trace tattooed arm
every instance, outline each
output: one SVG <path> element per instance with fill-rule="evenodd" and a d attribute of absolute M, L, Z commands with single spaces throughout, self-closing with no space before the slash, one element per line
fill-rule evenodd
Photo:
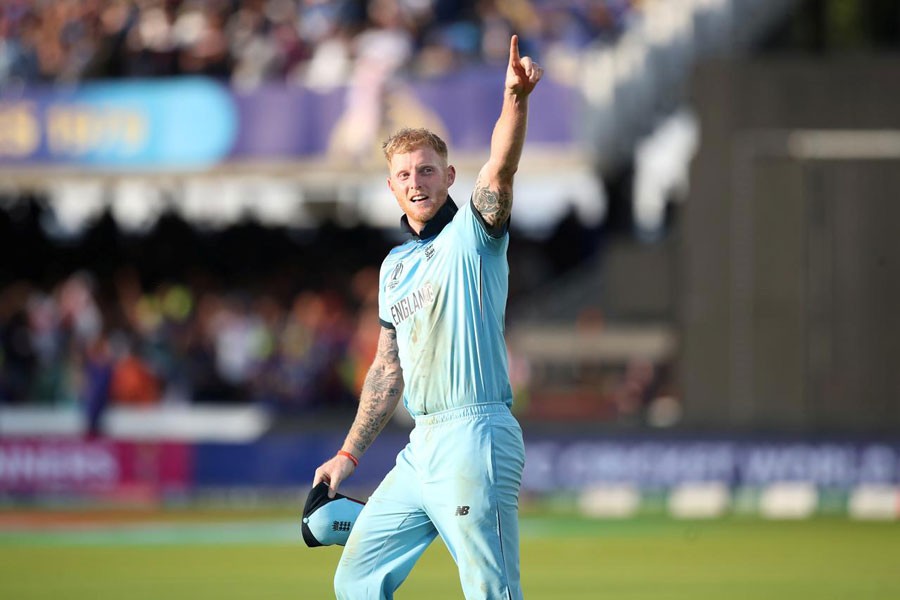
<path fill-rule="evenodd" d="M 479 173 L 473 196 L 473 204 L 489 227 L 498 228 L 505 224 L 510 215 L 512 204 L 512 190 L 513 178 L 516 173 L 524 144 L 527 125 L 528 97 L 542 76 L 543 69 L 529 57 L 519 57 L 518 36 L 511 37 L 509 62 L 506 77 L 501 114 L 492 133 L 490 158 Z"/>
<path fill-rule="evenodd" d="M 369 370 L 364 383 L 357 413 L 341 450 L 359 458 L 365 453 L 392 415 L 403 393 L 403 383 L 395 330 L 382 327 L 375 358 Z M 355 465 L 351 459 L 343 455 L 337 455 L 316 469 L 313 486 L 324 480 L 330 484 L 329 496 L 333 497 L 341 482 L 354 472 Z"/>
<path fill-rule="evenodd" d="M 393 413 L 403 392 L 403 384 L 395 330 L 382 327 L 375 359 L 368 372 L 363 386 L 359 408 L 356 417 L 342 448 L 358 457 L 365 453 Z"/>

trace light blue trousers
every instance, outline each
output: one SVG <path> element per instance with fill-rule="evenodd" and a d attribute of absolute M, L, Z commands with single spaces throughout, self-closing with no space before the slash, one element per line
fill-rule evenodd
<path fill-rule="evenodd" d="M 437 535 L 441 536 L 457 565 L 465 598 L 469 600 L 518 600 L 522 598 L 519 568 L 518 499 L 524 462 L 524 448 L 520 426 L 504 403 L 473 405 L 419 417 L 410 436 L 410 442 L 398 456 L 396 464 L 370 498 L 356 522 L 343 552 L 335 577 L 335 589 L 338 600 L 388 600 L 404 581 L 420 556 Z"/>

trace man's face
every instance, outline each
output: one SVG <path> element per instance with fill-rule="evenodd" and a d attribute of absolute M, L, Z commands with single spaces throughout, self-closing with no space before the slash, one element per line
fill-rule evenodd
<path fill-rule="evenodd" d="M 455 170 L 453 166 L 448 166 L 438 153 L 428 145 L 404 154 L 394 154 L 390 162 L 388 184 L 410 224 L 419 233 L 426 223 L 433 218 L 446 201 L 449 188 L 455 180 Z"/>

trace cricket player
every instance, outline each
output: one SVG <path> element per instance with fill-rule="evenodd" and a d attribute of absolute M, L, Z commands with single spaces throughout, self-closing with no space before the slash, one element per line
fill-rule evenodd
<path fill-rule="evenodd" d="M 381 268 L 379 298 L 381 329 L 377 352 L 364 383 L 358 411 L 340 452 L 317 469 L 313 483 L 328 482 L 331 496 L 354 470 L 401 400 L 416 420 L 407 446 L 399 453 L 395 466 L 371 496 L 352 529 L 334 579 L 338 600 L 391 599 L 427 546 L 440 534 L 456 563 L 466 599 L 522 599 L 519 570 L 518 499 L 524 462 L 523 433 L 510 411 L 512 400 L 504 338 L 504 318 L 508 289 L 508 225 L 512 205 L 513 183 L 525 140 L 529 96 L 541 78 L 542 68 L 528 57 L 520 57 L 517 36 L 512 36 L 501 113 L 492 133 L 490 157 L 478 175 L 471 201 L 458 208 L 448 194 L 456 175 L 443 140 L 425 129 L 402 129 L 383 145 L 389 168 L 388 184 L 404 214 L 400 222 L 412 239 L 390 251 Z"/>

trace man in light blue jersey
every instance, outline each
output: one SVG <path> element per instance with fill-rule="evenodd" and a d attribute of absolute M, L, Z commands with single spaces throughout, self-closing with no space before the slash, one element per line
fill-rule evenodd
<path fill-rule="evenodd" d="M 374 600 L 391 598 L 429 544 L 440 534 L 456 563 L 467 600 L 522 599 L 519 574 L 518 497 L 525 458 L 520 426 L 510 412 L 512 397 L 503 332 L 508 286 L 507 247 L 514 177 L 525 140 L 529 96 L 542 76 L 542 68 L 528 57 L 520 57 L 517 36 L 512 36 L 501 113 L 492 133 L 490 158 L 479 173 L 471 200 L 458 208 L 448 193 L 456 174 L 443 139 L 424 129 L 402 129 L 383 145 L 389 168 L 388 184 L 404 213 L 401 224 L 413 237 L 390 252 L 380 269 L 379 312 L 382 326 L 376 355 L 363 386 L 358 412 L 340 452 L 316 470 L 314 484 L 329 482 L 331 496 L 349 475 L 391 416 L 401 398 L 417 422 L 394 467 L 372 495 L 353 527 L 335 576 L 335 589 L 338 600 Z"/>

